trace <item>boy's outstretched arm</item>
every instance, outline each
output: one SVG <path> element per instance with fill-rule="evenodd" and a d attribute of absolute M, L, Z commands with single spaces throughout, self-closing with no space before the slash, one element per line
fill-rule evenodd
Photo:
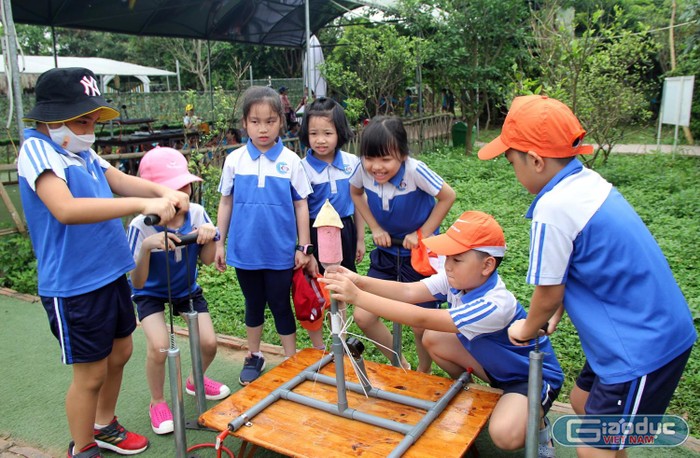
<path fill-rule="evenodd" d="M 512 343 L 516 345 L 526 345 L 539 334 L 542 327 L 555 315 L 560 319 L 563 312 L 563 301 L 565 285 L 537 285 L 532 296 L 527 318 L 523 320 L 518 320 L 513 323 L 508 330 L 509 337 Z M 548 330 L 552 329 L 552 322 Z"/>
<path fill-rule="evenodd" d="M 319 280 L 327 285 L 327 289 L 331 292 L 331 298 L 353 304 L 383 318 L 411 326 L 438 331 L 456 333 L 458 330 L 451 317 L 448 310 L 440 309 L 427 309 L 408 303 L 379 296 L 363 290 L 353 283 L 350 278 L 340 273 L 326 272 L 326 276 Z M 407 284 L 397 284 L 406 288 Z M 425 285 L 417 285 L 426 289 Z M 431 299 L 433 297 L 428 293 Z"/>
<path fill-rule="evenodd" d="M 157 214 L 164 223 L 170 220 L 176 214 L 176 206 L 179 200 L 168 197 L 153 198 L 135 197 L 109 198 L 75 198 L 68 187 L 66 182 L 50 171 L 45 171 L 36 181 L 36 193 L 54 217 L 63 224 L 90 224 L 118 218 L 136 213 L 147 214 Z M 185 209 L 189 207 L 185 204 Z"/>
<path fill-rule="evenodd" d="M 114 167 L 110 167 L 104 172 L 112 191 L 119 196 L 130 197 L 144 197 L 148 198 L 155 197 L 159 197 L 166 198 L 172 201 L 178 211 L 185 212 L 189 210 L 189 197 L 186 193 L 166 187 L 160 184 L 124 173 Z"/>
<path fill-rule="evenodd" d="M 346 277 L 355 285 L 362 290 L 378 296 L 414 304 L 436 300 L 435 299 L 424 284 L 420 282 L 400 283 L 395 281 L 379 279 L 360 275 L 342 266 L 330 266 L 326 272 L 333 273 Z"/>

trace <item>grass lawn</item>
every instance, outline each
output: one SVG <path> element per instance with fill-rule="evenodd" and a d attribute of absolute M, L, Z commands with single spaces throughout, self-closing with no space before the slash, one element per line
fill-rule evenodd
<path fill-rule="evenodd" d="M 613 156 L 607 165 L 598 171 L 614 183 L 638 211 L 663 249 L 696 318 L 696 327 L 700 316 L 700 284 L 696 271 L 700 258 L 696 251 L 689 248 L 700 245 L 700 221 L 697 217 L 697 210 L 700 206 L 700 158 L 653 155 L 643 156 Z M 508 252 L 499 271 L 509 287 L 524 304 L 532 295 L 532 287 L 524 283 L 528 263 L 529 221 L 522 217 L 533 199 L 517 182 L 505 158 L 484 162 L 473 157 L 464 157 L 460 151 L 442 149 L 419 157 L 455 188 L 458 198 L 443 225 L 443 230 L 462 212 L 469 209 L 481 210 L 493 214 L 503 227 L 508 245 Z M 243 317 L 243 302 L 235 275 L 230 268 L 224 275 L 211 268 L 203 268 L 200 279 L 210 304 L 217 329 L 226 334 L 245 336 Z M 700 355 L 696 349 L 692 355 L 684 377 L 669 410 L 687 418 L 694 432 L 700 426 L 700 400 L 696 397 L 700 389 Z M 559 400 L 568 402 L 568 394 L 584 359 L 575 329 L 566 318 L 552 339 L 566 375 L 566 383 Z M 404 352 L 415 368 L 417 362 L 411 332 L 404 327 Z M 268 313 L 263 339 L 267 342 L 279 343 Z M 365 354 L 369 359 L 383 361 L 382 357 L 373 345 L 368 345 Z M 297 334 L 299 346 L 309 346 L 307 334 L 301 331 Z M 367 256 L 358 269 L 362 274 L 368 269 Z M 371 250 L 371 236 L 366 236 L 367 246 Z M 361 332 L 353 325 L 350 332 Z"/>
<path fill-rule="evenodd" d="M 700 245 L 700 158 L 663 155 L 613 155 L 605 166 L 597 170 L 616 186 L 637 211 L 659 243 L 688 301 L 697 329 L 700 322 L 700 278 L 697 274 L 700 263 L 700 255 L 694 248 Z M 479 161 L 475 156 L 465 157 L 460 150 L 441 148 L 419 157 L 456 189 L 458 199 L 443 223 L 443 230 L 464 210 L 481 210 L 493 214 L 503 227 L 508 245 L 508 252 L 499 271 L 508 286 L 525 305 L 532 295 L 532 287 L 524 283 L 528 262 L 530 224 L 523 216 L 533 199 L 516 181 L 511 169 L 503 157 L 493 161 Z M 243 299 L 233 269 L 221 274 L 211 267 L 200 269 L 200 282 L 208 299 L 217 332 L 240 337 L 245 336 Z M 686 417 L 694 437 L 700 437 L 700 398 L 700 353 L 696 346 L 668 412 Z M 567 403 L 570 390 L 584 359 L 575 329 L 566 318 L 552 339 L 566 376 L 565 385 L 559 400 Z M 14 236 L 0 237 L 0 285 L 20 290 L 13 281 L 26 285 L 28 275 L 12 268 L 17 264 L 28 265 L 32 259 L 24 260 Z M 404 327 L 404 353 L 415 368 L 417 363 L 411 331 Z M 263 340 L 276 345 L 279 341 L 268 310 Z M 368 345 L 364 356 L 370 360 L 385 361 L 373 345 Z M 299 348 L 310 344 L 306 332 L 300 331 L 297 336 Z M 361 273 L 367 272 L 368 257 L 358 266 Z M 206 206 L 213 218 L 217 201 Z M 366 236 L 365 241 L 371 250 L 371 236 Z M 349 330 L 359 334 L 358 328 L 353 324 Z"/>
<path fill-rule="evenodd" d="M 640 144 L 657 145 L 658 126 L 632 126 L 627 129 L 624 134 L 624 139 L 618 144 Z M 664 145 L 674 145 L 674 126 L 662 125 L 661 139 L 660 143 Z M 492 128 L 480 130 L 478 136 L 477 141 L 484 142 L 488 142 L 500 134 L 500 126 L 497 128 Z M 682 128 L 679 128 L 677 141 L 677 145 L 687 145 L 687 141 L 683 133 Z M 587 142 L 593 142 L 592 137 L 586 137 Z M 698 139 L 695 139 L 696 145 Z"/>

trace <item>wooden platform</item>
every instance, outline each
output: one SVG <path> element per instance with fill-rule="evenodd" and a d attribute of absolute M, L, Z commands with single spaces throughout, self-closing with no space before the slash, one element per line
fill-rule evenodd
<path fill-rule="evenodd" d="M 244 426 L 232 434 L 246 442 L 292 457 L 338 457 L 343 456 L 386 457 L 404 437 L 404 435 L 355 420 L 346 419 L 317 409 L 281 399 L 251 419 L 252 426 Z M 465 454 L 485 425 L 500 395 L 500 391 L 477 385 L 470 384 L 467 390 L 460 391 L 445 409 L 406 453 L 405 457 L 459 457 Z M 235 393 L 202 415 L 199 420 L 202 425 L 221 431 L 228 428 L 228 423 L 303 370 L 320 359 L 324 353 L 314 349 L 306 349 L 264 374 L 260 379 Z M 450 379 L 400 369 L 387 365 L 365 362 L 368 375 L 375 388 L 436 402 L 452 383 Z M 423 410 L 374 398 L 369 398 L 347 391 L 349 408 L 408 424 L 415 424 L 426 414 Z M 293 391 L 334 404 L 338 403 L 335 386 L 305 381 Z M 349 364 L 349 359 L 345 357 L 346 380 L 353 382 L 358 381 Z M 335 364 L 330 362 L 320 373 L 335 378 Z"/>

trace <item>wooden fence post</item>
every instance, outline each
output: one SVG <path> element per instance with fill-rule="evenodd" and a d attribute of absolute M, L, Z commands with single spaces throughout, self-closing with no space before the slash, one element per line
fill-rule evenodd
<path fill-rule="evenodd" d="M 0 230 L 0 235 L 12 233 L 17 232 L 24 234 L 26 233 L 26 228 L 22 219 L 11 200 L 2 182 L 0 182 L 0 195 L 5 205 L 8 209 L 17 229 L 10 229 Z"/>

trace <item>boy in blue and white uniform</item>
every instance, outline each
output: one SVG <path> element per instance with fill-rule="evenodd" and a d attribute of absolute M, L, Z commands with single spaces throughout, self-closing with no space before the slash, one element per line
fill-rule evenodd
<path fill-rule="evenodd" d="M 585 168 L 575 155 L 592 153 L 592 146 L 582 145 L 585 131 L 569 108 L 559 101 L 542 96 L 525 96 L 514 99 L 499 137 L 480 150 L 479 158 L 489 159 L 504 153 L 514 169 L 516 177 L 536 197 L 526 216 L 532 219 L 530 261 L 527 282 L 536 285 L 527 319 L 516 321 L 508 331 L 513 342 L 530 339 L 549 321 L 549 332 L 553 332 L 565 309 L 576 327 L 587 360 L 571 393 L 571 404 L 578 414 L 599 415 L 620 415 L 663 414 L 679 381 L 697 336 L 687 303 L 658 244 L 634 210 L 613 186 L 594 171 Z M 578 449 L 579 456 L 613 456 L 627 445 L 624 440 L 607 450 L 584 447 Z"/>
<path fill-rule="evenodd" d="M 187 195 L 121 172 L 99 157 L 93 149 L 95 124 L 112 119 L 119 115 L 101 96 L 94 74 L 86 68 L 56 68 L 43 73 L 37 80 L 35 106 L 23 119 L 36 122 L 36 129 L 27 129 L 18 160 L 19 188 L 31 239 L 38 261 L 38 289 L 53 333 L 60 343 L 63 363 L 73 365 L 73 378 L 66 397 L 66 412 L 72 439 L 67 451 L 67 457 L 93 458 L 102 456 L 98 446 L 123 454 L 138 454 L 148 447 L 148 438 L 124 429 L 118 421 L 115 412 L 124 367 L 132 352 L 131 334 L 137 325 L 125 274 L 134 267 L 120 218 L 136 213 L 157 214 L 163 222 L 172 219 L 178 210 L 186 211 L 190 205 Z M 128 197 L 115 199 L 114 194 Z"/>
<path fill-rule="evenodd" d="M 490 418 L 489 434 L 499 449 L 514 450 L 524 446 L 527 428 L 528 406 L 527 398 L 529 367 L 529 353 L 534 347 L 533 341 L 522 347 L 511 344 L 507 331 L 511 323 L 526 316 L 525 311 L 500 278 L 496 270 L 505 253 L 505 238 L 499 224 L 489 215 L 475 210 L 463 213 L 445 234 L 424 239 L 424 243 L 433 252 L 446 256 L 444 267 L 432 276 L 417 282 L 401 283 L 362 276 L 338 267 L 322 281 L 328 284 L 332 298 L 346 301 L 390 320 L 426 329 L 423 341 L 433 360 L 452 377 L 457 378 L 470 367 L 479 378 L 504 391 Z M 548 338 L 542 335 L 537 341 L 544 355 L 543 366 L 543 386 L 541 392 L 541 423 L 539 457 L 552 457 L 554 450 L 543 418 L 556 398 L 563 383 L 563 374 Z M 420 308 L 411 305 L 431 299 L 449 302 L 449 310 Z"/>

